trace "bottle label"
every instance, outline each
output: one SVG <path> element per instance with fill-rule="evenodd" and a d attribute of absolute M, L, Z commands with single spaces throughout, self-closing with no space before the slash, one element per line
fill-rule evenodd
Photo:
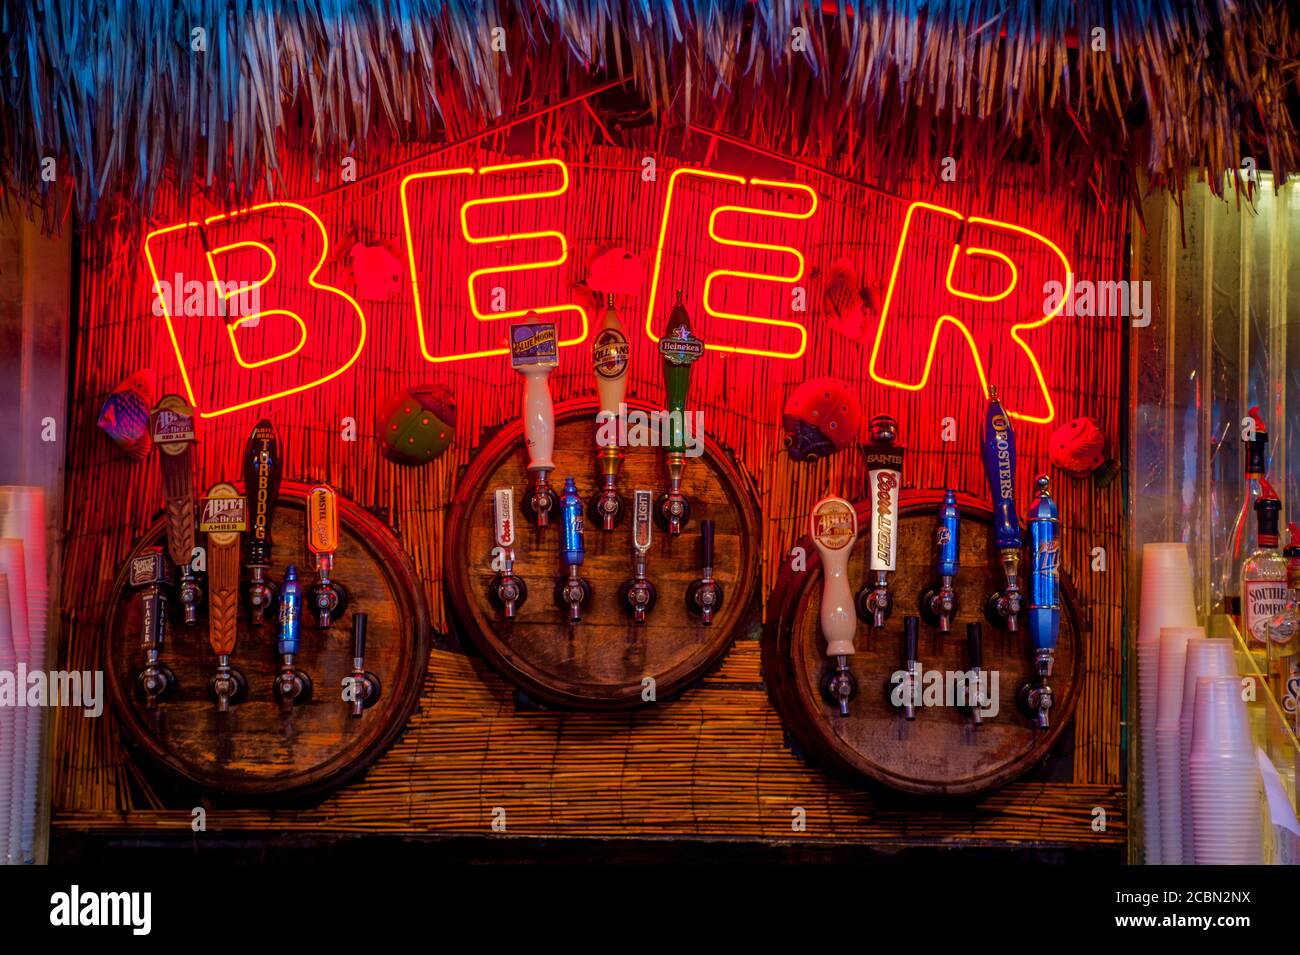
<path fill-rule="evenodd" d="M 1265 626 L 1271 618 L 1279 614 L 1284 609 L 1286 601 L 1286 582 L 1279 580 L 1246 581 L 1244 588 L 1243 601 L 1244 623 L 1253 641 L 1262 644 L 1267 642 L 1268 637 Z"/>

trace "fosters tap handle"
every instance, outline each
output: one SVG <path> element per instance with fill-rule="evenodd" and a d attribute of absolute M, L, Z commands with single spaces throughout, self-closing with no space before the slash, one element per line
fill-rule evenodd
<path fill-rule="evenodd" d="M 1015 437 L 1009 418 L 994 389 L 990 388 L 984 429 L 981 438 L 981 453 L 994 511 L 994 537 L 1006 583 L 1004 589 L 990 596 L 985 604 L 985 613 L 990 623 L 1013 632 L 1018 630 L 1021 605 L 1019 573 L 1022 538 L 1015 505 L 1015 474 L 1016 460 Z"/>

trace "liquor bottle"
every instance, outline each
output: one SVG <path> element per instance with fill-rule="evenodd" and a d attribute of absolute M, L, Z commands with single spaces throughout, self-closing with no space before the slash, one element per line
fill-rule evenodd
<path fill-rule="evenodd" d="M 1269 638 L 1266 625 L 1283 610 L 1286 598 L 1287 560 L 1278 550 L 1278 531 L 1281 503 L 1267 479 L 1260 477 L 1261 493 L 1254 506 L 1257 520 L 1258 548 L 1246 557 L 1242 565 L 1242 630 L 1250 648 L 1260 659 L 1261 666 L 1267 661 Z"/>
<path fill-rule="evenodd" d="M 1283 552 L 1286 559 L 1286 595 L 1282 609 L 1265 623 L 1264 628 L 1268 639 L 1269 673 L 1277 698 L 1294 724 L 1300 714 L 1300 655 L 1296 654 L 1300 646 L 1300 526 L 1292 523 L 1288 526 L 1289 540 Z"/>
<path fill-rule="evenodd" d="M 1242 577 L 1238 576 L 1244 556 L 1255 552 L 1258 545 L 1250 517 L 1250 513 L 1261 492 L 1260 482 L 1266 479 L 1267 466 L 1268 432 L 1258 406 L 1250 406 L 1249 415 L 1254 422 L 1253 436 L 1248 432 L 1243 433 L 1245 492 L 1229 536 L 1230 555 L 1223 572 L 1223 609 L 1240 623 L 1242 611 L 1241 600 Z"/>

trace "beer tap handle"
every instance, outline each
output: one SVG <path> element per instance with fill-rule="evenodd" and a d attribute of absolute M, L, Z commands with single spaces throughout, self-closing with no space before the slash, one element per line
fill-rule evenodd
<path fill-rule="evenodd" d="M 954 492 L 950 489 L 945 489 L 944 498 L 939 510 L 935 533 L 936 552 L 935 569 L 938 583 L 925 591 L 920 597 L 919 610 L 923 620 L 942 634 L 950 632 L 952 622 L 957 612 L 957 600 L 954 582 L 959 570 L 960 546 L 960 512 Z"/>
<path fill-rule="evenodd" d="M 583 507 L 572 476 L 565 479 L 563 495 L 560 500 L 560 511 L 563 531 L 562 562 L 565 571 L 557 582 L 554 593 L 555 604 L 562 610 L 566 610 L 570 625 L 579 622 L 584 608 L 589 604 L 592 594 L 591 584 L 581 576 L 581 566 L 585 559 Z"/>
<path fill-rule="evenodd" d="M 852 592 L 849 586 L 847 574 L 849 559 L 858 530 L 855 510 L 846 500 L 828 496 L 817 503 L 811 516 L 811 537 L 821 559 L 824 578 L 819 613 L 821 631 L 827 645 L 826 654 L 829 665 L 822 682 L 823 693 L 836 708 L 840 716 L 849 716 L 849 703 L 856 693 L 857 685 L 849 667 L 849 659 L 855 652 L 856 617 Z"/>
<path fill-rule="evenodd" d="M 714 578 L 714 546 L 715 522 L 710 519 L 700 521 L 700 534 L 702 571 L 701 576 L 690 584 L 687 591 L 687 608 L 693 614 L 699 617 L 704 625 L 711 625 L 714 615 L 720 611 L 724 596 L 723 586 Z"/>
<path fill-rule="evenodd" d="M 197 625 L 199 607 L 203 599 L 203 592 L 192 566 L 195 544 L 195 525 L 194 472 L 191 449 L 196 439 L 193 408 L 180 396 L 171 394 L 163 397 L 151 411 L 151 438 L 158 448 L 166 511 L 168 549 L 172 560 L 178 571 L 178 596 L 186 627 Z"/>
<path fill-rule="evenodd" d="M 141 645 L 145 655 L 145 665 L 137 676 L 137 693 L 145 700 L 147 708 L 152 709 L 174 692 L 176 687 L 176 676 L 160 659 L 166 636 L 167 601 L 174 569 L 165 551 L 160 547 L 151 547 L 131 561 L 129 577 L 130 585 L 141 592 L 142 604 L 142 634 Z"/>
<path fill-rule="evenodd" d="M 318 484 L 311 489 L 308 496 L 306 527 L 308 550 L 315 555 L 317 579 L 310 591 L 310 600 L 320 628 L 325 630 L 346 611 L 347 593 L 345 588 L 332 578 L 334 559 L 340 540 L 336 493 L 328 485 Z"/>
<path fill-rule="evenodd" d="M 528 468 L 532 481 L 531 487 L 523 502 L 523 510 L 539 529 L 547 527 L 558 508 L 556 496 L 548 483 L 548 476 L 554 468 L 553 456 L 555 428 L 553 407 L 548 381 L 550 373 L 559 365 L 558 342 L 555 324 L 533 321 L 537 316 L 531 312 L 528 321 L 510 326 L 511 365 L 525 380 L 522 416 L 529 459 Z"/>
<path fill-rule="evenodd" d="M 982 709 L 986 702 L 982 697 L 983 680 L 982 675 L 982 626 L 976 622 L 970 622 L 966 629 L 968 658 L 970 666 L 970 678 L 967 684 L 967 695 L 968 707 L 973 723 L 978 724 L 982 723 Z"/>
<path fill-rule="evenodd" d="M 598 443 L 602 444 L 597 454 L 597 463 L 602 481 L 602 489 L 598 495 L 593 496 L 590 507 L 592 521 L 605 531 L 611 531 L 623 520 L 624 502 L 617 489 L 618 475 L 624 458 L 617 441 L 609 442 L 604 437 L 607 421 L 618 421 L 624 410 L 630 352 L 630 347 L 614 305 L 613 294 L 608 296 L 607 309 L 593 342 L 593 368 L 600 410 L 598 417 Z"/>
<path fill-rule="evenodd" d="M 280 627 L 277 648 L 280 659 L 279 673 L 273 688 L 275 696 L 280 703 L 283 712 L 290 713 L 296 704 L 306 703 L 310 698 L 312 690 L 312 682 L 308 674 L 295 664 L 300 645 L 302 597 L 295 564 L 286 568 L 284 583 L 280 591 L 279 623 Z"/>
<path fill-rule="evenodd" d="M 1029 518 L 1032 564 L 1029 580 L 1027 627 L 1031 645 L 1034 651 L 1034 679 L 1020 688 L 1018 699 L 1021 709 L 1041 728 L 1049 728 L 1053 695 L 1049 682 L 1052 672 L 1060 625 L 1060 584 L 1059 577 L 1061 553 L 1059 534 L 1059 513 L 1050 493 L 1050 480 L 1045 474 L 1036 480 L 1037 493 Z"/>
<path fill-rule="evenodd" d="M 247 541 L 249 570 L 248 599 L 251 623 L 260 627 L 274 607 L 277 599 L 277 589 L 270 577 L 270 565 L 273 545 L 272 530 L 282 475 L 281 447 L 274 427 L 268 419 L 262 419 L 254 428 L 244 451 L 244 477 L 250 528 Z"/>
<path fill-rule="evenodd" d="M 634 560 L 634 576 L 620 586 L 620 602 L 638 624 L 645 622 L 656 601 L 656 590 L 647 577 L 648 554 L 651 548 L 653 522 L 652 518 L 653 494 L 650 490 L 635 490 L 633 497 L 632 547 Z"/>
<path fill-rule="evenodd" d="M 368 618 L 367 613 L 360 612 L 353 614 L 353 666 L 351 676 L 344 679 L 344 700 L 349 704 L 351 717 L 360 717 L 364 711 L 374 705 L 380 697 L 382 690 L 380 682 L 375 674 L 365 669 L 365 653 Z"/>
<path fill-rule="evenodd" d="M 985 616 L 992 625 L 1013 632 L 1018 631 L 1021 608 L 1021 594 L 1019 576 L 1022 543 L 1021 530 L 1015 508 L 1015 476 L 1016 460 L 1015 437 L 1009 418 L 994 389 L 990 387 L 985 424 L 981 439 L 981 453 L 994 510 L 994 538 L 1005 580 L 1005 588 L 989 596 L 985 603 Z"/>
<path fill-rule="evenodd" d="M 513 567 L 516 530 L 513 488 L 497 488 L 494 493 L 493 505 L 494 533 L 498 571 L 490 588 L 489 595 L 490 602 L 499 609 L 506 620 L 512 620 L 526 601 L 528 593 L 525 581 L 514 574 Z"/>
<path fill-rule="evenodd" d="M 210 646 L 217 659 L 217 668 L 209 683 L 209 690 L 219 712 L 226 712 L 230 705 L 243 698 L 247 684 L 241 672 L 229 663 L 236 647 L 242 534 L 247 530 L 247 502 L 230 483 L 219 483 L 209 490 L 202 503 L 200 531 L 207 535 L 208 576 L 210 593 L 208 621 Z"/>
<path fill-rule="evenodd" d="M 678 537 L 689 518 L 691 506 L 681 490 L 686 457 L 686 433 L 688 428 L 686 403 L 690 385 L 692 366 L 704 353 L 706 344 L 692 332 L 688 315 L 679 290 L 677 302 L 669 318 L 669 329 L 658 344 L 664 376 L 669 439 L 665 455 L 669 476 L 669 491 L 661 496 L 655 511 L 655 519 L 666 532 Z"/>
<path fill-rule="evenodd" d="M 896 443 L 899 431 L 897 420 L 887 415 L 878 415 L 870 421 L 871 442 L 866 452 L 868 473 L 867 494 L 870 517 L 867 557 L 868 579 L 857 595 L 856 607 L 859 618 L 877 631 L 883 629 L 893 606 L 888 577 L 896 568 L 902 474 L 905 449 Z"/>
<path fill-rule="evenodd" d="M 905 719 L 912 722 L 916 717 L 916 711 L 920 698 L 919 631 L 920 619 L 916 616 L 906 616 L 904 620 L 904 642 L 906 685 L 906 694 L 904 698 L 903 709 Z"/>

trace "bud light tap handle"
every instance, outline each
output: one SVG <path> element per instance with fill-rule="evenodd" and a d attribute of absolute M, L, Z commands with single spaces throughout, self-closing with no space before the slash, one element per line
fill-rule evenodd
<path fill-rule="evenodd" d="M 572 477 L 567 477 L 560 503 L 563 537 L 561 558 L 564 571 L 556 585 L 555 598 L 557 606 L 567 611 L 570 624 L 580 621 L 582 610 L 590 600 L 591 590 L 589 583 L 580 576 L 580 569 L 585 559 L 583 505 Z"/>
<path fill-rule="evenodd" d="M 295 704 L 305 703 L 310 696 L 311 681 L 306 672 L 296 667 L 295 659 L 300 647 L 302 595 L 295 565 L 289 565 L 286 569 L 283 585 L 280 592 L 279 621 L 280 626 L 277 648 L 280 659 L 279 673 L 274 686 L 274 692 L 284 712 L 291 712 Z"/>
<path fill-rule="evenodd" d="M 922 618 L 941 633 L 948 633 L 957 610 L 957 596 L 953 585 L 959 570 L 960 540 L 960 512 L 954 492 L 947 488 L 939 510 L 935 533 L 936 550 L 935 571 L 939 581 L 938 587 L 932 587 L 922 594 L 919 608 Z"/>
<path fill-rule="evenodd" d="M 1038 493 L 1029 516 L 1032 565 L 1029 582 L 1027 630 L 1035 655 L 1036 679 L 1021 689 L 1023 707 L 1042 729 L 1048 727 L 1053 692 L 1047 682 L 1051 675 L 1060 626 L 1060 546 L 1058 509 L 1050 494 L 1050 479 L 1041 475 L 1036 482 Z"/>

